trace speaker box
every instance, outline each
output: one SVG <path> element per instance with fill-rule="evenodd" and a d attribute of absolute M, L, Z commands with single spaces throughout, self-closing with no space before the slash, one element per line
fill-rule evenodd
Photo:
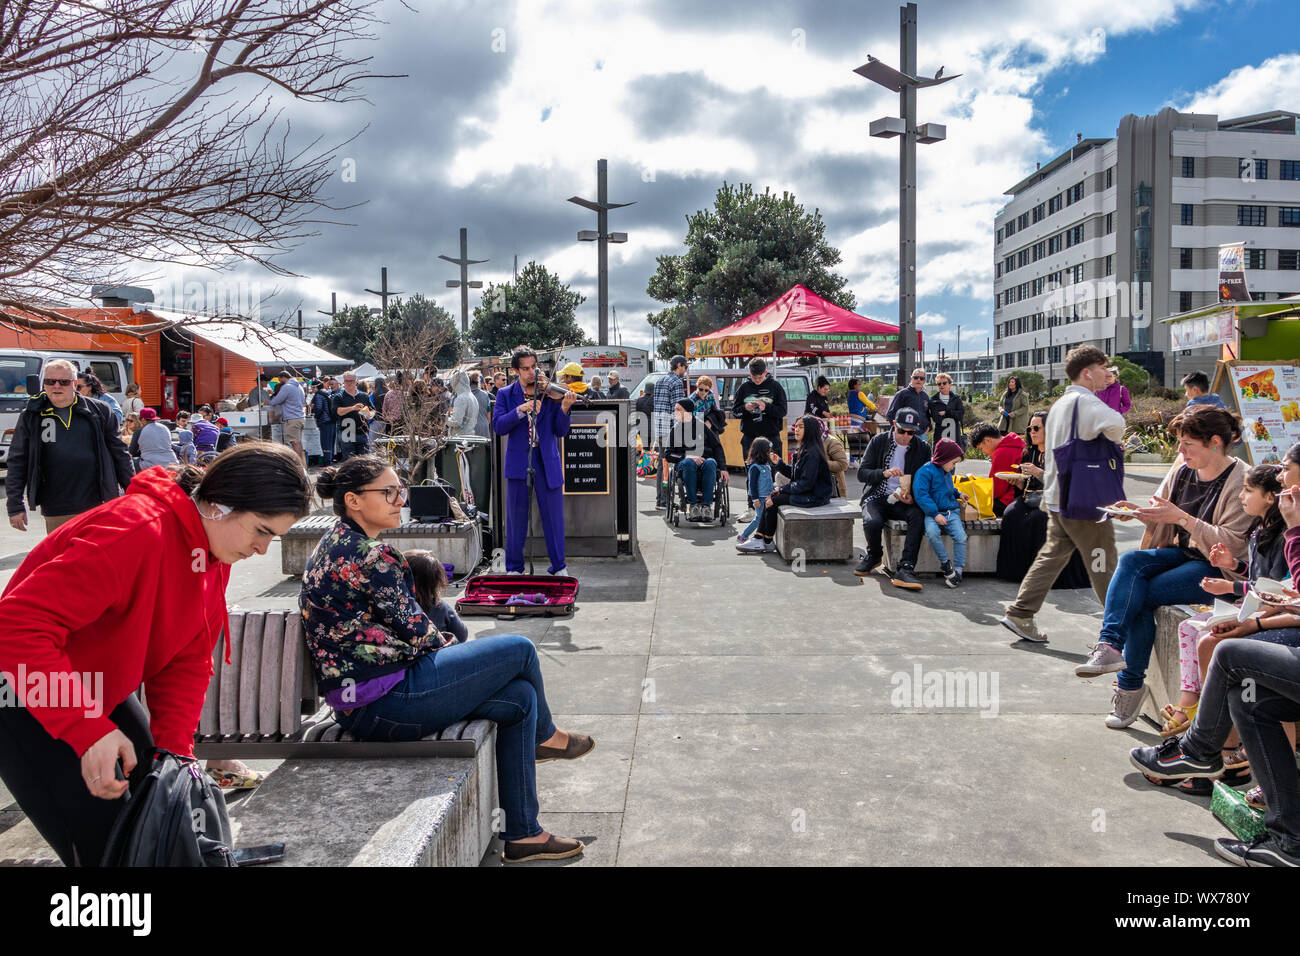
<path fill-rule="evenodd" d="M 440 485 L 416 485 L 410 487 L 408 502 L 412 520 L 422 522 L 433 522 L 440 521 L 451 516 L 450 498 L 446 488 Z"/>

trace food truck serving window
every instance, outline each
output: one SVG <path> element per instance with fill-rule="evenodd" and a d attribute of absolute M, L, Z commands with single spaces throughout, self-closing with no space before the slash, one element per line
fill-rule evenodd
<path fill-rule="evenodd" d="M 27 376 L 32 375 L 40 374 L 41 360 L 36 357 L 10 356 L 0 356 L 0 395 L 24 395 L 28 393 L 27 386 Z"/>

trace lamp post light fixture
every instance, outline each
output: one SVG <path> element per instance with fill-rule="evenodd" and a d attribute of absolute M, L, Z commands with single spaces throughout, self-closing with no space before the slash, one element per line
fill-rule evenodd
<path fill-rule="evenodd" d="M 621 232 L 608 233 L 608 210 L 629 206 L 636 203 L 612 203 L 607 200 L 607 159 L 599 159 L 597 165 L 597 199 L 593 201 L 573 196 L 568 201 L 598 213 L 598 230 L 580 230 L 577 234 L 578 241 L 594 241 L 598 243 L 598 345 L 608 345 L 609 326 L 608 317 L 609 298 L 608 293 L 608 243 L 625 243 L 628 239 L 627 233 Z"/>
<path fill-rule="evenodd" d="M 900 117 L 884 117 L 871 122 L 869 129 L 870 136 L 881 138 L 900 137 L 899 288 L 899 365 L 897 384 L 902 389 L 914 365 L 916 277 L 916 143 L 931 144 L 946 139 L 946 127 L 936 123 L 916 124 L 916 90 L 954 80 L 961 74 L 945 77 L 941 66 L 933 78 L 917 77 L 917 5 L 909 2 L 900 9 L 900 71 L 873 57 L 853 72 L 900 95 Z"/>
<path fill-rule="evenodd" d="M 388 308 L 388 298 L 402 294 L 389 290 L 388 285 L 387 267 L 381 267 L 381 286 L 380 290 L 365 289 L 364 291 L 381 297 L 381 315 L 387 316 Z M 371 309 L 372 315 L 375 310 Z"/>
<path fill-rule="evenodd" d="M 460 267 L 460 280 L 446 280 L 446 288 L 461 288 L 461 302 L 462 334 L 468 333 L 468 292 L 469 288 L 480 289 L 484 284 L 480 281 L 469 281 L 468 276 L 468 265 L 473 264 L 479 264 L 490 260 L 473 260 L 468 258 L 467 228 L 461 226 L 459 233 L 460 257 L 454 258 L 441 254 L 437 257 Z"/>

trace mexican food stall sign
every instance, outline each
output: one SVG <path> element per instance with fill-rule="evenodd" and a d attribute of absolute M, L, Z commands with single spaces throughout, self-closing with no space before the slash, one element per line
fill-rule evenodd
<path fill-rule="evenodd" d="M 1231 393 L 1242 419 L 1243 441 L 1250 462 L 1255 465 L 1280 463 L 1290 445 L 1300 442 L 1300 362 L 1265 362 L 1231 361 L 1220 364 L 1221 374 L 1226 373 L 1231 382 Z"/>

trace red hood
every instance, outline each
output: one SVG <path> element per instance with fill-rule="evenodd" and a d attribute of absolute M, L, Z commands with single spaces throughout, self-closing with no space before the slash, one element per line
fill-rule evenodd
<path fill-rule="evenodd" d="M 1020 453 L 1025 449 L 1026 445 L 1022 437 L 1018 433 L 1010 432 L 1000 440 L 997 447 L 1000 448 L 1005 447 L 1009 449 L 1013 449 Z"/>

